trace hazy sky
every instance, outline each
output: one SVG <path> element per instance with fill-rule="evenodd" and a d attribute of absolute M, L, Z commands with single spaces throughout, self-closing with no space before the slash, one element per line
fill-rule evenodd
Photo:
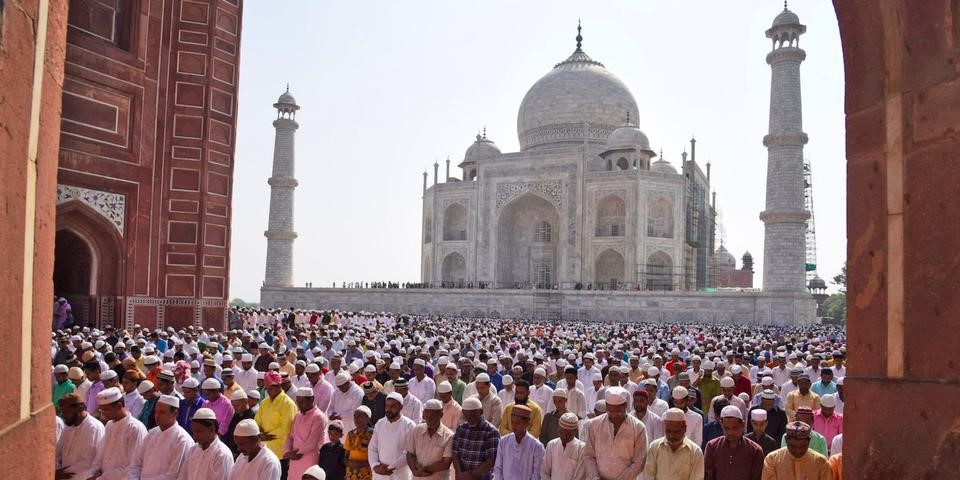
<path fill-rule="evenodd" d="M 763 227 L 757 215 L 763 210 L 767 152 L 761 142 L 767 132 L 770 73 L 765 57 L 772 44 L 763 34 L 784 5 L 776 0 L 723 2 L 665 1 L 488 1 L 480 2 L 419 1 L 413 2 L 250 1 L 244 4 L 231 266 L 231 296 L 257 302 L 264 273 L 269 190 L 274 134 L 272 105 L 288 83 L 299 104 L 296 160 L 295 285 L 325 286 L 346 281 L 419 281 L 422 173 L 438 161 L 442 169 L 448 155 L 455 167 L 482 126 L 503 152 L 518 151 L 516 124 L 518 107 L 529 87 L 574 50 L 577 18 L 583 19 L 583 49 L 628 85 L 639 105 L 639 126 L 675 167 L 692 134 L 696 136 L 698 163 L 711 162 L 724 244 L 738 258 L 749 249 L 756 261 L 755 285 L 762 277 Z M 809 29 L 799 43 L 808 52 L 802 70 L 804 128 L 810 139 L 804 154 L 812 161 L 819 272 L 827 281 L 839 271 L 845 259 L 845 161 L 842 60 L 837 21 L 830 1 L 794 0 L 789 6 Z"/>

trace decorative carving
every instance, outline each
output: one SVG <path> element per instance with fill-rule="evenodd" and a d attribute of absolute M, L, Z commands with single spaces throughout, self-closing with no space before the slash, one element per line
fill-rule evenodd
<path fill-rule="evenodd" d="M 125 196 L 121 194 L 90 189 L 74 186 L 57 184 L 57 198 L 56 202 L 58 205 L 72 200 L 77 200 L 90 207 L 111 222 L 118 230 L 122 237 L 124 233 L 125 203 Z"/>
<path fill-rule="evenodd" d="M 535 146 L 545 143 L 569 140 L 581 140 L 586 139 L 600 141 L 605 139 L 619 126 L 601 125 L 586 125 L 582 124 L 568 123 L 569 124 L 552 125 L 548 125 L 531 129 L 520 134 L 520 143 L 523 149 L 529 148 Z"/>
<path fill-rule="evenodd" d="M 540 193 L 558 208 L 563 205 L 563 193 L 562 182 L 559 180 L 547 180 L 549 181 L 505 183 L 497 184 L 496 206 L 498 210 L 515 198 L 529 191 Z"/>

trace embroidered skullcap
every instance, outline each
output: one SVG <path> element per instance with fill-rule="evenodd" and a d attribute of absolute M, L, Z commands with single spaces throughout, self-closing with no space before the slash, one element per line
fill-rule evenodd
<path fill-rule="evenodd" d="M 355 411 L 355 412 L 359 412 L 365 414 L 368 418 L 372 417 L 372 413 L 369 407 L 368 407 L 364 405 L 360 405 Z"/>
<path fill-rule="evenodd" d="M 767 414 L 766 410 L 760 409 L 756 409 L 751 411 L 751 421 L 762 422 L 767 420 Z"/>
<path fill-rule="evenodd" d="M 806 439 L 810 438 L 810 433 L 811 429 L 809 425 L 803 422 L 799 421 L 795 421 L 787 424 L 786 427 L 786 434 L 787 438 Z"/>
<path fill-rule="evenodd" d="M 158 402 L 165 404 L 173 408 L 179 409 L 180 403 L 179 398 L 171 395 L 160 395 Z"/>
<path fill-rule="evenodd" d="M 260 400 L 261 396 L 258 390 L 256 389 L 252 389 L 246 392 L 248 397 L 256 400 Z"/>
<path fill-rule="evenodd" d="M 672 397 L 674 400 L 678 400 L 686 398 L 689 394 L 688 389 L 682 386 L 678 386 L 673 389 L 672 393 Z"/>
<path fill-rule="evenodd" d="M 603 380 L 602 375 L 599 373 L 595 373 L 591 376 L 591 380 L 592 382 L 601 381 Z"/>
<path fill-rule="evenodd" d="M 97 403 L 99 406 L 111 404 L 116 402 L 122 400 L 123 396 L 122 392 L 117 387 L 111 387 L 103 390 L 97 394 Z"/>
<path fill-rule="evenodd" d="M 312 397 L 314 396 L 314 392 L 312 388 L 305 387 L 301 387 L 297 389 L 296 396 L 299 397 Z"/>
<path fill-rule="evenodd" d="M 113 369 L 108 369 L 101 374 L 101 380 L 111 380 L 117 378 L 118 375 L 117 375 L 116 371 L 112 370 Z"/>
<path fill-rule="evenodd" d="M 743 370 L 741 366 L 739 365 L 734 365 L 730 367 L 730 372 L 735 375 L 736 374 L 741 374 Z"/>
<path fill-rule="evenodd" d="M 831 408 L 836 407 L 837 403 L 836 395 L 831 394 L 827 394 L 822 396 L 820 400 L 821 400 L 821 406 L 824 407 Z"/>
<path fill-rule="evenodd" d="M 720 384 L 721 388 L 732 388 L 735 386 L 735 382 L 732 377 L 728 377 L 726 376 L 721 379 Z"/>
<path fill-rule="evenodd" d="M 336 375 L 335 380 L 336 385 L 339 386 L 345 384 L 351 380 L 349 373 L 342 371 Z"/>
<path fill-rule="evenodd" d="M 246 393 L 241 389 L 237 390 L 231 394 L 230 400 L 232 401 L 237 400 L 246 400 L 248 397 Z"/>
<path fill-rule="evenodd" d="M 69 380 L 79 380 L 83 378 L 83 370 L 78 367 L 70 367 L 68 375 Z"/>
<path fill-rule="evenodd" d="M 796 411 L 796 415 L 802 414 L 813 415 L 813 411 L 811 408 L 807 407 L 798 407 Z"/>
<path fill-rule="evenodd" d="M 463 410 L 471 411 L 472 410 L 482 410 L 482 404 L 480 400 L 475 396 L 471 396 L 464 400 L 462 407 Z"/>
<path fill-rule="evenodd" d="M 402 406 L 403 402 L 403 396 L 396 392 L 391 392 L 391 393 L 387 395 L 386 400 L 392 400 L 397 402 L 401 404 Z"/>
<path fill-rule="evenodd" d="M 58 364 L 54 369 L 54 373 L 59 374 L 65 374 L 69 372 L 69 368 L 66 365 L 62 364 Z"/>
<path fill-rule="evenodd" d="M 607 405 L 605 400 L 598 400 L 595 404 L 595 406 L 594 411 L 598 413 L 606 413 L 607 411 Z"/>
<path fill-rule="evenodd" d="M 150 381 L 148 380 L 144 380 L 137 386 L 137 390 L 141 395 L 153 389 L 154 388 L 154 384 Z"/>
<path fill-rule="evenodd" d="M 772 389 L 764 389 L 760 395 L 762 399 L 774 399 L 778 396 L 777 395 Z"/>
<path fill-rule="evenodd" d="M 480 374 L 476 376 L 475 381 L 479 383 L 490 383 L 491 381 L 489 375 L 486 373 L 480 373 Z"/>
<path fill-rule="evenodd" d="M 437 393 L 450 393 L 452 392 L 452 388 L 451 384 L 447 381 L 442 381 L 444 382 L 440 382 L 437 386 Z"/>
<path fill-rule="evenodd" d="M 562 398 L 566 399 L 568 397 L 568 393 L 566 389 L 561 388 L 557 388 L 557 389 L 553 391 L 552 396 L 554 398 Z"/>
<path fill-rule="evenodd" d="M 202 390 L 220 390 L 220 383 L 214 378 L 208 378 L 203 381 L 202 386 Z"/>
<path fill-rule="evenodd" d="M 183 382 L 182 387 L 185 388 L 190 388 L 194 389 L 200 387 L 200 381 L 193 377 L 189 377 Z"/>
<path fill-rule="evenodd" d="M 628 392 L 622 387 L 617 386 L 615 387 L 610 387 L 606 389 L 604 399 L 607 405 L 621 405 L 626 403 L 627 401 Z"/>
<path fill-rule="evenodd" d="M 424 403 L 423 407 L 424 411 L 429 410 L 443 410 L 443 405 L 439 400 L 435 399 L 431 399 Z"/>
<path fill-rule="evenodd" d="M 321 370 L 319 366 L 315 363 L 311 363 L 305 367 L 305 373 L 311 373 L 309 374 L 319 373 Z"/>
<path fill-rule="evenodd" d="M 530 419 L 532 415 L 532 411 L 528 406 L 522 405 L 514 404 L 511 411 L 511 416 L 517 416 L 521 418 Z"/>
<path fill-rule="evenodd" d="M 559 421 L 560 428 L 567 430 L 577 430 L 579 425 L 579 420 L 576 414 L 569 412 L 565 412 L 561 417 Z"/>
<path fill-rule="evenodd" d="M 546 370 L 544 369 L 545 368 L 539 367 L 534 370 L 534 376 L 546 376 Z"/>
<path fill-rule="evenodd" d="M 513 377 L 510 375 L 504 375 L 502 379 L 502 384 L 506 386 L 506 385 L 510 385 L 513 384 Z"/>

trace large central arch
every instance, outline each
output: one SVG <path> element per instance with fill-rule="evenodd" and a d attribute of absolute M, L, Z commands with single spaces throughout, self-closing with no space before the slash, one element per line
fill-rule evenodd
<path fill-rule="evenodd" d="M 553 284 L 558 283 L 559 260 L 562 256 L 561 229 L 559 212 L 555 206 L 540 196 L 531 193 L 527 193 L 515 199 L 502 209 L 497 222 L 496 274 L 497 288 L 508 288 L 536 286 L 540 288 L 548 288 Z"/>

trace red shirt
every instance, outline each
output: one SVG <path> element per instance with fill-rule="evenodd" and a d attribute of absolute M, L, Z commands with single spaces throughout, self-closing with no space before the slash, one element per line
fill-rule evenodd
<path fill-rule="evenodd" d="M 752 400 L 753 396 L 752 391 L 752 386 L 749 378 L 745 375 L 740 375 L 739 379 L 734 378 L 735 383 L 734 390 L 734 395 L 738 395 L 741 393 L 747 393 Z"/>

